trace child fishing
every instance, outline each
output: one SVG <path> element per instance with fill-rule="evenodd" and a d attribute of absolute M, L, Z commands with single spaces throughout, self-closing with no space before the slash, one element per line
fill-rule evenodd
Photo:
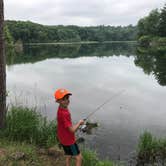
<path fill-rule="evenodd" d="M 80 120 L 79 122 L 74 125 L 72 124 L 70 112 L 68 108 L 70 101 L 69 99 L 72 94 L 67 90 L 65 89 L 57 89 L 54 94 L 55 99 L 56 101 L 59 105 L 57 113 L 57 135 L 59 140 L 62 145 L 64 152 L 66 156 L 66 166 L 70 166 L 70 161 L 71 157 L 75 157 L 76 161 L 76 166 L 81 166 L 82 160 L 82 156 L 78 146 L 76 143 L 75 133 L 79 126 L 84 124 L 84 120 Z"/>

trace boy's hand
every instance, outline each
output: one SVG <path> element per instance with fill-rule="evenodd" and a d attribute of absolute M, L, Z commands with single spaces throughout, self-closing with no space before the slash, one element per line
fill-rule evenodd
<path fill-rule="evenodd" d="M 84 120 L 79 120 L 79 125 L 83 125 L 84 124 Z"/>

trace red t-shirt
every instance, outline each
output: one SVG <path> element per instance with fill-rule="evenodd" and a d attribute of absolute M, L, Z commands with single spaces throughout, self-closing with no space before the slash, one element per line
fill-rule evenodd
<path fill-rule="evenodd" d="M 59 106 L 57 114 L 57 132 L 58 138 L 61 144 L 66 145 L 70 145 L 75 143 L 75 137 L 74 133 L 70 132 L 68 128 L 72 126 L 71 116 L 69 111 L 68 109 L 60 108 Z"/>

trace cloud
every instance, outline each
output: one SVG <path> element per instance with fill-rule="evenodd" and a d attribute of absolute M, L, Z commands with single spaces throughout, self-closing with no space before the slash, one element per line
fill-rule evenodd
<path fill-rule="evenodd" d="M 82 1 L 74 0 L 31 0 L 26 1 L 20 0 L 9 0 L 5 2 L 5 19 L 22 20 L 30 20 L 39 23 L 49 25 L 57 25 L 61 24 L 66 25 L 78 25 L 82 26 L 97 25 L 123 25 L 136 24 L 139 19 L 147 15 L 151 10 L 156 8 L 160 8 L 164 6 L 165 0 L 142 0 L 136 1 L 122 0 L 116 1 L 118 0 L 86 0 Z"/>

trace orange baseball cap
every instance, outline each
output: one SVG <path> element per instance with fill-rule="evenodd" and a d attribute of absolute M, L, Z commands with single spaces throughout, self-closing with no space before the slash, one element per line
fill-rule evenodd
<path fill-rule="evenodd" d="M 57 89 L 54 94 L 55 99 L 57 100 L 61 99 L 66 95 L 72 95 L 68 90 L 61 88 L 59 89 Z"/>

